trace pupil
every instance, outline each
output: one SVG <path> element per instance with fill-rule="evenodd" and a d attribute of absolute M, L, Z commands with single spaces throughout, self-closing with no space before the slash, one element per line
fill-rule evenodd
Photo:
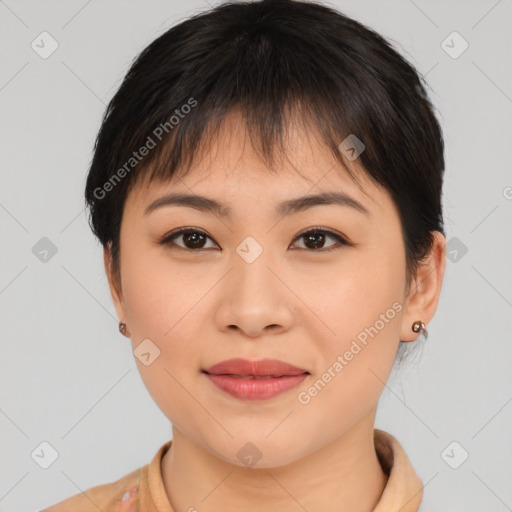
<path fill-rule="evenodd" d="M 204 243 L 204 237 L 203 235 L 196 232 L 188 232 L 190 233 L 184 235 L 187 241 L 191 239 L 192 237 L 192 244 L 194 247 L 201 246 L 200 244 L 197 244 L 199 238 L 199 242 L 203 241 Z"/>
<path fill-rule="evenodd" d="M 312 239 L 314 248 L 318 248 L 318 246 L 323 244 L 325 236 L 323 233 L 318 233 L 314 234 L 311 234 L 307 236 L 307 240 L 311 242 Z M 315 241 L 316 238 L 316 243 Z"/>

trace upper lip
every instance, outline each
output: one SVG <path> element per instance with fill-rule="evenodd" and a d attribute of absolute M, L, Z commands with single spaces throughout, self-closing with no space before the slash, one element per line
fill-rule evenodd
<path fill-rule="evenodd" d="M 264 359 L 255 361 L 239 358 L 235 358 L 220 362 L 202 371 L 210 374 L 219 375 L 225 374 L 229 375 L 246 376 L 273 376 L 275 377 L 299 375 L 305 373 L 309 373 L 308 371 L 282 361 L 274 359 Z"/>

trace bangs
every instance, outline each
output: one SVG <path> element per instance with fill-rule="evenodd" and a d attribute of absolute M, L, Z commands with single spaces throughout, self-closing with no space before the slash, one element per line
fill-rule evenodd
<path fill-rule="evenodd" d="M 154 147 L 152 155 L 139 163 L 134 171 L 129 189 L 138 185 L 147 186 L 153 182 L 168 182 L 183 179 L 194 166 L 213 150 L 214 145 L 225 144 L 225 139 L 220 139 L 220 135 L 246 130 L 252 147 L 270 173 L 279 173 L 281 167 L 276 165 L 277 157 L 286 158 L 290 153 L 287 136 L 294 130 L 300 131 L 308 142 L 314 140 L 321 143 L 330 152 L 350 178 L 359 186 L 358 174 L 353 171 L 344 154 L 339 147 L 340 141 L 346 139 L 350 131 L 333 130 L 327 118 L 321 116 L 321 110 L 310 104 L 285 102 L 270 116 L 257 109 L 251 111 L 251 105 L 245 104 L 223 105 L 218 108 L 211 107 L 203 113 L 198 106 L 187 114 L 188 120 L 183 119 L 177 124 L 158 125 L 146 139 L 146 144 Z M 231 125 L 231 131 L 225 129 L 226 119 L 236 116 L 235 125 Z M 292 168 L 305 179 L 308 179 L 287 158 Z M 192 131 L 191 126 L 198 129 Z M 325 168 L 326 173 L 331 169 Z"/>

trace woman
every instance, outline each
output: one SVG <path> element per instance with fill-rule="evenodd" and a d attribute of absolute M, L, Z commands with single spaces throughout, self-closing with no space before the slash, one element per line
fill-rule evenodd
<path fill-rule="evenodd" d="M 419 510 L 424 486 L 396 437 L 374 427 L 379 396 L 403 347 L 419 338 L 436 312 L 445 266 L 445 244 L 441 200 L 444 164 L 442 132 L 417 72 L 377 33 L 337 11 L 316 3 L 287 0 L 265 0 L 247 3 L 227 3 L 183 21 L 150 44 L 135 61 L 106 111 L 85 188 L 91 227 L 103 245 L 105 266 L 122 333 L 131 340 L 140 374 L 153 399 L 172 424 L 173 437 L 160 448 L 150 463 L 113 482 L 95 487 L 48 508 L 43 512 L 80 511 L 290 511 L 411 512 Z"/>

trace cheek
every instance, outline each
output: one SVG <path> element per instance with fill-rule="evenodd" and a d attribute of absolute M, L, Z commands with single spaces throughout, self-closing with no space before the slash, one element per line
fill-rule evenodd
<path fill-rule="evenodd" d="M 392 367 L 398 346 L 405 274 L 404 269 L 405 262 L 395 250 L 381 251 L 377 249 L 359 253 L 337 272 L 333 272 L 327 289 L 312 288 L 316 292 L 310 296 L 311 304 L 315 305 L 318 316 L 328 328 L 321 328 L 324 334 L 320 337 L 312 331 L 309 336 L 322 344 L 322 367 L 317 369 L 322 381 L 328 381 L 332 374 L 336 375 L 326 387 L 325 401 L 355 410 L 367 407 L 374 403 L 381 391 Z"/>
<path fill-rule="evenodd" d="M 131 330 L 133 348 L 137 355 L 137 347 L 144 340 L 149 339 L 157 348 L 158 356 L 147 366 L 136 356 L 135 360 L 141 377 L 156 404 L 167 418 L 184 432 L 188 428 L 186 420 L 197 405 L 184 389 L 193 390 L 192 384 L 199 374 L 200 368 L 197 345 L 192 341 L 198 338 L 198 325 L 197 316 L 205 313 L 201 309 L 202 304 L 201 299 L 212 285 L 212 278 L 207 276 L 203 279 L 196 274 L 192 280 L 189 271 L 182 271 L 177 264 L 171 265 L 168 259 L 148 256 L 142 252 L 135 249 L 129 254 L 127 250 L 122 272 L 128 322 Z"/>
<path fill-rule="evenodd" d="M 164 252 L 150 254 L 150 250 L 144 251 L 134 247 L 132 252 L 126 251 L 123 273 L 123 284 L 128 320 L 132 336 L 133 347 L 137 356 L 137 346 L 144 340 L 149 339 L 158 348 L 154 350 L 160 355 L 147 367 L 136 356 L 136 361 L 140 374 L 155 400 L 163 410 L 170 403 L 178 404 L 183 393 L 183 389 L 180 384 L 189 388 L 200 373 L 202 347 L 209 348 L 204 335 L 206 324 L 205 320 L 211 312 L 208 308 L 207 294 L 218 280 L 213 270 L 206 265 L 193 265 L 171 260 Z M 168 416 L 170 411 L 164 411 Z"/>
<path fill-rule="evenodd" d="M 337 348 L 346 341 L 353 338 L 377 322 L 377 326 L 382 332 L 396 330 L 396 319 L 401 308 L 405 275 L 404 270 L 405 263 L 395 250 L 383 251 L 375 249 L 355 252 L 340 262 L 339 266 L 331 267 L 328 273 L 314 283 L 319 276 L 313 276 L 311 281 L 305 283 L 301 292 L 303 296 L 307 296 L 311 308 L 326 325 L 326 338 L 332 340 L 332 347 Z M 382 324 L 381 315 L 385 315 L 385 320 L 395 320 Z"/>
<path fill-rule="evenodd" d="M 177 262 L 172 262 L 170 257 L 158 249 L 137 247 L 127 248 L 122 270 L 123 282 L 123 289 L 128 317 L 131 323 L 132 333 L 136 333 L 140 336 L 158 339 L 163 342 L 186 327 L 194 313 L 194 306 L 208 290 L 211 280 L 205 273 L 204 280 L 199 273 L 199 266 L 181 265 Z M 193 277 L 190 270 L 194 271 Z"/>

